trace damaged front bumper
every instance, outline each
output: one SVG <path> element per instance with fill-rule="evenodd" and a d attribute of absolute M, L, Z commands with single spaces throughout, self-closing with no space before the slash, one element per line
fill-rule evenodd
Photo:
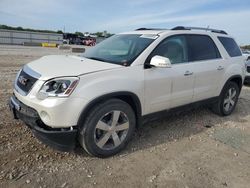
<path fill-rule="evenodd" d="M 76 126 L 73 126 L 69 128 L 52 128 L 44 124 L 40 118 L 36 110 L 24 104 L 20 101 L 13 95 L 10 99 L 9 104 L 9 106 L 13 114 L 14 119 L 19 119 L 23 121 L 33 132 L 36 137 L 44 143 L 58 150 L 63 151 L 69 151 L 74 149 L 76 144 L 77 132 Z"/>

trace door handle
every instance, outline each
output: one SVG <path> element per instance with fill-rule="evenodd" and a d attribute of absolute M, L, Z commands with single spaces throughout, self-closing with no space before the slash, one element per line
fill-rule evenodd
<path fill-rule="evenodd" d="M 188 76 L 193 75 L 193 72 L 187 71 L 184 73 L 184 76 Z"/>
<path fill-rule="evenodd" d="M 216 69 L 219 70 L 223 70 L 225 68 L 222 66 L 220 66 Z"/>

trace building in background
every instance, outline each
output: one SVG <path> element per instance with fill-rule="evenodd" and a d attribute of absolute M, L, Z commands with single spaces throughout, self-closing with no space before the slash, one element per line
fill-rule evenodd
<path fill-rule="evenodd" d="M 0 29 L 0 44 L 5 44 L 22 45 L 25 43 L 39 44 L 44 43 L 49 43 L 62 44 L 63 40 L 63 34 L 51 33 L 38 32 L 24 31 L 10 30 Z"/>

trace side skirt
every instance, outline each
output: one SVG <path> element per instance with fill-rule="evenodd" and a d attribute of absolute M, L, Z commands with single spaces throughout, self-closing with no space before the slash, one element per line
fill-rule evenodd
<path fill-rule="evenodd" d="M 156 112 L 142 116 L 141 121 L 141 125 L 142 125 L 148 122 L 158 120 L 165 118 L 174 114 L 177 114 L 184 111 L 188 111 L 192 109 L 196 109 L 202 106 L 208 106 L 218 101 L 219 97 L 214 97 L 212 98 L 211 98 L 196 102 L 181 106 L 170 109 L 165 110 L 157 112 Z"/>

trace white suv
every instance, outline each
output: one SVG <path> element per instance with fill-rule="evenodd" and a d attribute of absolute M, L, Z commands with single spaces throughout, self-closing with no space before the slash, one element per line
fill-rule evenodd
<path fill-rule="evenodd" d="M 131 138 L 135 128 L 141 124 L 142 119 L 151 114 L 191 104 L 210 103 L 214 112 L 223 116 L 231 114 L 235 107 L 243 84 L 245 72 L 244 59 L 238 46 L 233 39 L 223 31 L 210 29 L 179 27 L 169 30 L 159 30 L 142 28 L 131 32 L 122 33 L 109 38 L 87 51 L 81 56 L 59 55 L 45 56 L 24 66 L 17 76 L 15 83 L 14 95 L 10 98 L 10 106 L 15 118 L 23 120 L 33 131 L 36 136 L 44 142 L 58 149 L 66 151 L 74 148 L 77 140 L 89 154 L 99 157 L 107 157 L 117 153 L 123 149 Z"/>

